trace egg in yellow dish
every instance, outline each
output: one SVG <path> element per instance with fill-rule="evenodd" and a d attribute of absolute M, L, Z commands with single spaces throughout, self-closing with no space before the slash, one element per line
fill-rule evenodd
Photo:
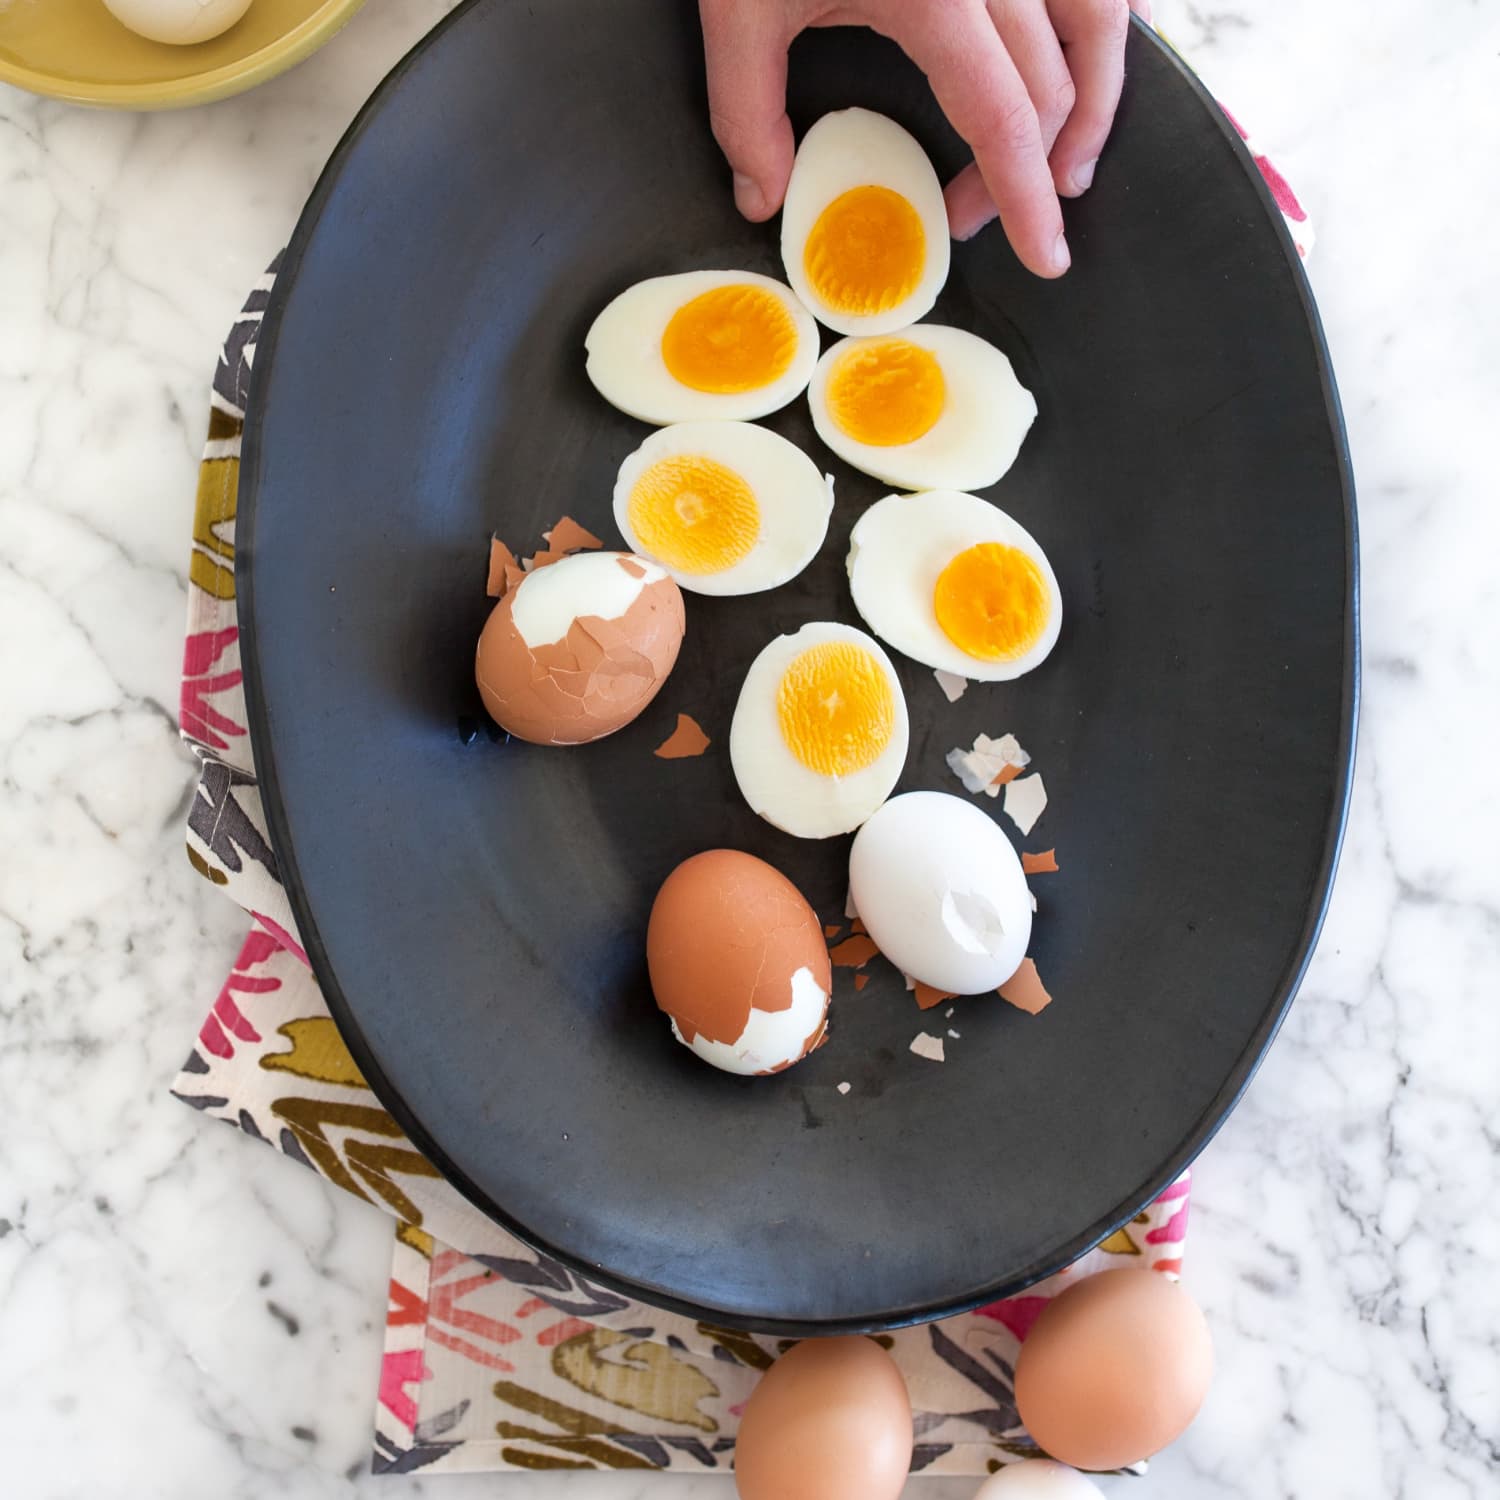
<path fill-rule="evenodd" d="M 768 643 L 750 666 L 736 704 L 730 732 L 730 761 L 741 793 L 754 811 L 783 831 L 805 839 L 830 837 L 857 829 L 888 798 L 904 767 L 910 733 L 903 691 L 891 661 L 876 641 L 859 629 L 832 622 L 814 622 Z"/>
<path fill-rule="evenodd" d="M 854 107 L 824 116 L 808 130 L 797 150 L 782 211 L 782 258 L 791 287 L 819 321 L 840 334 L 889 333 L 911 324 L 929 312 L 948 275 L 950 255 L 949 231 L 941 184 L 919 143 L 889 117 Z"/>
<path fill-rule="evenodd" d="M 847 565 L 855 607 L 872 631 L 895 650 L 931 667 L 979 681 L 1011 680 L 1038 666 L 1056 645 L 1062 622 L 1062 596 L 1054 573 L 1038 542 L 1011 516 L 980 497 L 956 491 L 938 490 L 915 494 L 887 496 L 870 507 L 852 529 Z"/>
<path fill-rule="evenodd" d="M 683 589 L 709 595 L 744 595 L 776 587 L 803 571 L 823 543 L 832 509 L 832 483 L 799 448 L 765 427 L 730 421 L 697 421 L 669 425 L 652 434 L 621 465 L 613 499 L 615 521 L 632 550 L 659 563 Z"/>
<path fill-rule="evenodd" d="M 848 464 L 889 484 L 908 489 L 974 490 L 996 483 L 1011 466 L 1038 411 L 1033 396 L 1019 382 L 1007 356 L 988 342 L 959 328 L 920 323 L 895 334 L 840 340 L 820 359 L 807 392 L 812 418 L 821 440 Z"/>
<path fill-rule="evenodd" d="M 613 299 L 596 318 L 585 337 L 587 375 L 602 396 L 621 411 L 655 425 L 698 419 L 747 420 L 769 414 L 788 404 L 806 388 L 818 356 L 818 332 L 812 316 L 784 283 L 750 272 L 707 270 L 658 277 L 635 284 Z"/>

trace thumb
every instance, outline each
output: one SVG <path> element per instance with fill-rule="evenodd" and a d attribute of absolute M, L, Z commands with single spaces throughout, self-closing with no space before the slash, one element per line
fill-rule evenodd
<path fill-rule="evenodd" d="M 732 168 L 735 202 L 741 213 L 753 222 L 768 218 L 780 208 L 794 156 L 793 132 L 785 110 L 788 40 L 778 18 L 779 5 L 745 4 L 737 0 L 700 0 L 712 132 Z"/>

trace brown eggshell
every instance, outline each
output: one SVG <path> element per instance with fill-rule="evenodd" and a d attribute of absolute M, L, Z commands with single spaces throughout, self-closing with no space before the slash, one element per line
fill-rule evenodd
<path fill-rule="evenodd" d="M 905 1484 L 915 1443 L 911 1407 L 903 1376 L 887 1352 L 862 1336 L 806 1340 L 783 1355 L 758 1383 L 744 1410 L 736 1443 L 735 1474 L 739 1500 L 896 1500 Z"/>
<path fill-rule="evenodd" d="M 1015 1394 L 1020 1418 L 1040 1448 L 1056 1459 L 1080 1469 L 1108 1471 L 1155 1454 L 1177 1438 L 1193 1420 L 1207 1392 L 1212 1372 L 1212 1347 L 1206 1323 L 1198 1306 L 1177 1282 L 1154 1270 L 1119 1269 L 1088 1276 L 1062 1293 L 1043 1310 L 1023 1343 L 1015 1370 Z"/>
<path fill-rule="evenodd" d="M 657 694 L 676 661 L 686 623 L 682 594 L 670 576 L 648 583 L 625 612 L 612 620 L 582 614 L 575 620 L 564 639 L 530 649 L 514 624 L 513 609 L 533 572 L 500 598 L 484 627 L 477 647 L 475 674 L 485 708 L 502 728 L 517 738 L 540 744 L 563 745 L 587 743 L 615 732 L 636 718 Z M 614 554 L 626 571 L 642 566 L 631 554 Z M 566 569 L 574 559 L 565 557 L 549 566 Z"/>
<path fill-rule="evenodd" d="M 700 1033 L 710 1041 L 733 1044 L 743 1036 L 752 1007 L 769 1012 L 787 1010 L 792 1002 L 791 977 L 805 966 L 826 994 L 831 991 L 831 969 L 819 919 L 795 885 L 771 865 L 742 851 L 719 849 L 696 854 L 675 868 L 660 888 L 651 912 L 647 934 L 647 960 L 653 991 L 660 1009 L 673 1018 L 688 1044 Z M 822 1040 L 822 1026 L 807 1041 L 802 1057 Z"/>

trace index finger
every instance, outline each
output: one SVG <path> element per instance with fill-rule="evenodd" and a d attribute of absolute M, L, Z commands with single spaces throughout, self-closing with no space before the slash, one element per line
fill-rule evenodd
<path fill-rule="evenodd" d="M 1044 278 L 1061 275 L 1070 263 L 1061 214 L 1038 119 L 1021 78 L 982 4 L 941 6 L 903 9 L 900 26 L 892 36 L 924 71 L 948 119 L 974 151 L 977 168 L 998 209 L 1009 240 L 1021 262 Z"/>

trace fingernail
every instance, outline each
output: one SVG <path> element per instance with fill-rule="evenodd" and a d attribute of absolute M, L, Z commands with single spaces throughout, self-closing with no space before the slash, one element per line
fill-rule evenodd
<path fill-rule="evenodd" d="M 1052 248 L 1051 257 L 1051 263 L 1054 270 L 1060 274 L 1068 269 L 1071 263 L 1071 258 L 1064 232 L 1059 231 Z"/>
<path fill-rule="evenodd" d="M 733 175 L 733 189 L 735 200 L 740 212 L 747 217 L 753 219 L 763 217 L 765 212 L 765 200 L 764 195 L 758 184 L 749 175 L 736 171 Z"/>
<path fill-rule="evenodd" d="M 1097 158 L 1085 163 L 1074 169 L 1072 176 L 1073 183 L 1076 191 L 1081 193 L 1087 190 L 1093 182 L 1097 165 Z"/>

